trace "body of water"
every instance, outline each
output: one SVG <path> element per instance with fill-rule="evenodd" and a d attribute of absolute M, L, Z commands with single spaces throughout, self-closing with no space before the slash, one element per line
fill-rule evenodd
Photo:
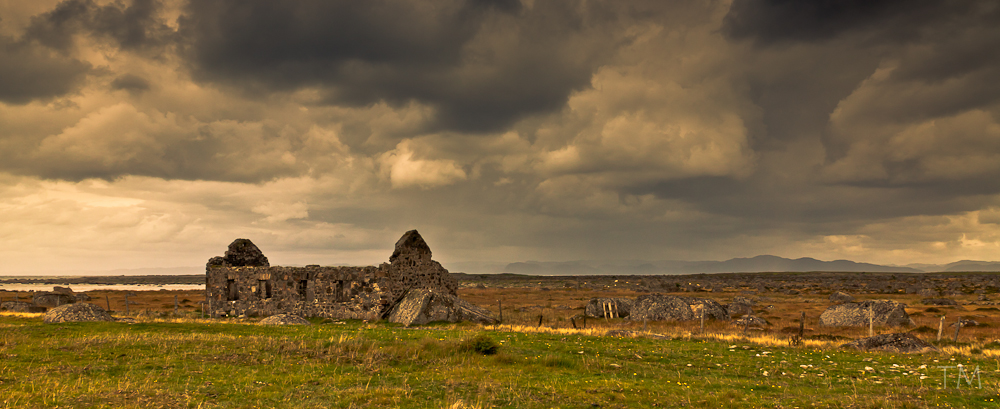
<path fill-rule="evenodd" d="M 54 286 L 67 287 L 71 288 L 75 292 L 82 292 L 98 290 L 127 291 L 157 291 L 161 290 L 174 291 L 199 290 L 205 290 L 204 284 L 164 284 L 160 285 L 152 284 L 71 284 L 67 285 L 49 284 L 21 284 L 5 283 L 0 285 L 0 291 L 42 291 L 40 292 L 52 291 Z"/>

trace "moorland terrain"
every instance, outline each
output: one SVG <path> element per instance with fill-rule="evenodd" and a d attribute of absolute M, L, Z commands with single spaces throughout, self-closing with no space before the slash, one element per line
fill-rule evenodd
<path fill-rule="evenodd" d="M 125 317 L 124 291 L 88 291 L 91 301 L 134 323 L 43 324 L 40 314 L 0 313 L 0 407 L 736 407 L 981 407 L 1000 403 L 1000 293 L 1000 275 L 989 273 L 741 273 L 674 276 L 550 276 L 458 274 L 461 298 L 504 315 L 503 325 L 441 324 L 411 329 L 388 323 L 313 319 L 309 327 L 266 327 L 255 325 L 259 318 L 201 319 L 202 291 L 133 291 L 129 297 L 129 316 Z M 754 301 L 753 313 L 770 323 L 762 328 L 744 328 L 722 321 L 696 322 L 638 322 L 620 319 L 580 319 L 586 304 L 592 297 L 634 297 L 654 292 L 710 298 L 725 304 L 740 296 Z M 901 328 L 875 327 L 875 333 L 908 332 L 934 344 L 938 350 L 916 354 L 859 351 L 839 346 L 868 335 L 868 328 L 823 327 L 817 321 L 834 291 L 845 291 L 859 300 L 889 299 L 905 303 L 915 325 Z M 959 319 L 974 319 L 979 325 L 961 328 L 956 342 L 952 326 L 937 340 L 941 315 L 949 324 Z M 967 376 L 956 389 L 958 365 L 979 376 Z M 924 305 L 927 299 L 952 299 L 955 305 Z M 0 291 L 2 299 L 28 298 L 29 294 Z M 804 312 L 803 339 L 792 343 Z"/>

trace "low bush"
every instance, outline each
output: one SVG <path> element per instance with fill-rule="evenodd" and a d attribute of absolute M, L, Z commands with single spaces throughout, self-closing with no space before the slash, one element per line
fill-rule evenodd
<path fill-rule="evenodd" d="M 485 355 L 494 355 L 500 350 L 500 344 L 485 334 L 479 334 L 471 338 L 465 340 L 460 343 L 459 349 L 464 352 L 473 352 Z"/>

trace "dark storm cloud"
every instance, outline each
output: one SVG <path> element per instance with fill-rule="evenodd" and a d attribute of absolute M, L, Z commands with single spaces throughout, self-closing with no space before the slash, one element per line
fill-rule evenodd
<path fill-rule="evenodd" d="M 142 50 L 161 47 L 169 43 L 175 32 L 158 19 L 157 14 L 162 5 L 156 0 L 134 0 L 127 7 L 122 3 L 114 3 L 103 6 L 96 5 L 93 0 L 68 0 L 61 3 L 53 10 L 33 18 L 31 24 L 27 29 L 25 37 L 56 49 L 65 51 L 72 48 L 75 36 L 82 34 L 90 34 L 113 40 L 124 50 Z"/>
<path fill-rule="evenodd" d="M 78 89 L 91 67 L 89 64 L 58 54 L 37 45 L 13 40 L 0 35 L 0 101 L 15 104 L 24 104 L 37 99 L 45 99 L 60 96 Z"/>
<path fill-rule="evenodd" d="M 126 90 L 136 92 L 147 91 L 150 87 L 149 81 L 144 78 L 130 74 L 126 74 L 116 78 L 111 84 L 112 89 L 119 90 Z"/>
<path fill-rule="evenodd" d="M 794 41 L 818 41 L 827 40 L 847 32 L 873 30 L 879 32 L 882 38 L 903 41 L 926 34 L 923 25 L 944 20 L 958 20 L 973 16 L 978 13 L 985 2 L 967 1 L 909 0 L 826 0 L 806 1 L 784 0 L 735 0 L 724 20 L 723 32 L 731 38 L 740 39 L 752 39 L 764 44 Z"/>
<path fill-rule="evenodd" d="M 306 87 L 319 88 L 327 94 L 327 102 L 366 105 L 382 100 L 395 104 L 415 100 L 438 108 L 438 128 L 472 131 L 497 130 L 525 116 L 562 107 L 571 91 L 587 86 L 597 63 L 612 52 L 614 37 L 605 26 L 615 19 L 614 11 L 592 3 L 539 2 L 532 8 L 521 8 L 516 1 L 419 2 L 298 0 L 282 2 L 225 0 L 191 2 L 180 25 L 197 78 L 260 91 L 288 91 Z"/>

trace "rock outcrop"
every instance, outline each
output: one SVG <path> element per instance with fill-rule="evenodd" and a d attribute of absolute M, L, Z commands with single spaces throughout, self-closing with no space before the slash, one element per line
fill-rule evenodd
<path fill-rule="evenodd" d="M 76 297 L 70 294 L 58 292 L 38 292 L 33 295 L 32 301 L 36 306 L 47 307 L 55 307 L 76 302 Z"/>
<path fill-rule="evenodd" d="M 445 321 L 450 322 L 469 321 L 484 324 L 493 324 L 497 322 L 490 311 L 467 302 L 453 295 L 442 292 L 425 289 L 415 289 L 407 292 L 400 302 L 393 308 L 388 316 L 390 322 L 400 323 L 407 326 L 424 324 L 436 321 Z"/>
<path fill-rule="evenodd" d="M 299 316 L 290 314 L 277 314 L 263 319 L 258 323 L 261 325 L 312 325 L 309 321 Z"/>
<path fill-rule="evenodd" d="M 852 302 L 831 306 L 820 315 L 820 324 L 828 326 L 869 326 L 869 313 L 874 325 L 885 326 L 900 326 L 913 325 L 913 322 L 905 310 L 905 304 L 889 300 L 871 300 L 862 302 Z"/>
<path fill-rule="evenodd" d="M 703 310 L 706 319 L 729 320 L 729 315 L 725 308 L 714 300 L 689 297 L 681 297 L 656 293 L 638 297 L 633 304 L 628 319 L 635 320 L 666 321 L 686 321 L 700 318 Z"/>
<path fill-rule="evenodd" d="M 624 318 L 629 316 L 633 304 L 633 300 L 626 298 L 592 298 L 585 307 L 585 314 L 590 317 L 601 318 Z"/>
<path fill-rule="evenodd" d="M 835 304 L 838 304 L 851 302 L 855 302 L 855 298 L 849 294 L 841 291 L 836 291 L 830 295 L 829 300 Z"/>
<path fill-rule="evenodd" d="M 35 313 L 44 312 L 48 309 L 45 307 L 37 306 L 31 303 L 22 301 L 6 301 L 1 303 L 0 304 L 0 311 L 16 312 Z"/>
<path fill-rule="evenodd" d="M 108 321 L 114 321 L 114 318 L 102 308 L 94 304 L 84 303 L 66 304 L 65 305 L 51 309 L 45 314 L 44 321 L 46 323 L 79 322 Z"/>
<path fill-rule="evenodd" d="M 895 333 L 893 334 L 882 334 L 871 337 L 864 338 L 842 345 L 841 348 L 852 348 L 865 351 L 876 350 L 881 351 L 901 353 L 917 353 L 927 351 L 938 350 L 934 346 L 910 334 L 904 333 Z"/>
<path fill-rule="evenodd" d="M 761 317 L 753 316 L 743 316 L 738 319 L 734 320 L 731 324 L 739 328 L 763 328 L 771 324 L 765 319 Z"/>

